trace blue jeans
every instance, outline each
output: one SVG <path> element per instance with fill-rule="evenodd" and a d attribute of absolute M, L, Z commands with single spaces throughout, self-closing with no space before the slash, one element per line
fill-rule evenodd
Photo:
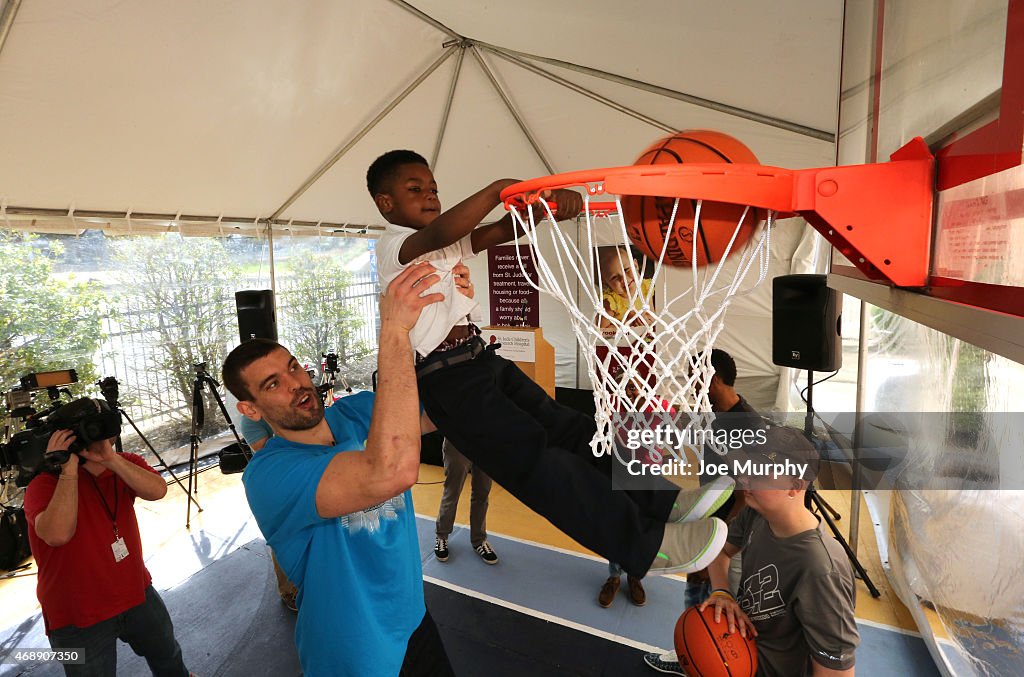
<path fill-rule="evenodd" d="M 125 641 L 137 655 L 144 656 L 154 677 L 188 677 L 189 673 L 183 662 L 181 649 L 174 636 L 172 621 L 162 600 L 152 586 L 147 586 L 144 602 L 116 616 L 87 627 L 66 626 L 51 631 L 49 635 L 50 646 L 55 650 L 77 648 L 83 650 L 85 662 L 80 665 L 64 665 L 65 671 L 69 677 L 114 677 L 117 673 L 117 639 Z"/>
<path fill-rule="evenodd" d="M 695 607 L 699 605 L 710 596 L 711 590 L 711 584 L 707 581 L 687 581 L 684 593 L 684 608 Z"/>

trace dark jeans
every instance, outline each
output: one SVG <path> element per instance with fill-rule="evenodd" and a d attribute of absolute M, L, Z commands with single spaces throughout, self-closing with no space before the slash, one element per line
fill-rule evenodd
<path fill-rule="evenodd" d="M 589 445 L 596 429 L 593 418 L 554 402 L 539 386 L 522 373 L 516 365 L 487 350 L 477 358 L 431 372 L 418 381 L 422 405 L 434 424 L 462 453 L 511 494 L 582 545 L 618 564 L 637 579 L 645 576 L 661 545 L 665 524 L 677 492 L 673 491 L 613 491 L 611 481 L 612 457 L 595 457 Z"/>
<path fill-rule="evenodd" d="M 407 649 L 399 677 L 454 677 L 454 673 L 450 663 L 442 641 L 436 626 L 428 610 L 425 614 L 420 625 L 411 636 L 407 645 Z"/>
<path fill-rule="evenodd" d="M 174 636 L 172 621 L 162 600 L 153 587 L 149 586 L 143 603 L 111 618 L 87 627 L 67 626 L 50 631 L 49 639 L 52 649 L 75 648 L 84 649 L 85 664 L 79 665 L 64 665 L 65 671 L 69 677 L 112 677 L 116 675 L 117 657 L 117 639 L 127 642 L 135 653 L 145 658 L 154 677 L 188 677 L 189 673 L 183 662 L 181 649 Z"/>

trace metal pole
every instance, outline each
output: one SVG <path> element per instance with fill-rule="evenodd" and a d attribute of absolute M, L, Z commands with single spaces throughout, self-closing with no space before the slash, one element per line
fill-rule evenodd
<path fill-rule="evenodd" d="M 315 172 L 269 217 L 270 222 L 275 220 L 329 170 L 353 147 L 413 91 L 446 60 L 454 53 L 452 48 L 447 48 L 441 56 L 435 61 L 395 98 L 388 104 L 365 126 L 336 152 Z"/>
<path fill-rule="evenodd" d="M 418 18 L 434 27 L 455 39 L 462 42 L 465 38 L 442 23 L 413 6 L 402 0 L 390 0 L 394 4 L 409 12 Z"/>
<path fill-rule="evenodd" d="M 271 290 L 275 300 L 275 323 L 277 320 L 276 313 L 277 309 L 276 298 L 276 279 L 273 230 L 273 224 L 268 221 L 267 226 L 268 250 L 268 259 Z"/>
<path fill-rule="evenodd" d="M 21 3 L 21 0 L 7 0 L 4 4 L 0 17 L 0 51 L 1 53 L 12 26 Z"/>
<path fill-rule="evenodd" d="M 547 170 L 549 174 L 555 174 L 556 172 L 552 165 L 543 152 L 535 138 L 523 120 L 514 107 L 510 99 L 503 90 L 490 69 L 484 61 L 477 48 L 473 45 L 471 48 L 474 56 L 482 69 L 501 98 L 535 152 Z"/>
<path fill-rule="evenodd" d="M 849 532 L 850 547 L 856 555 L 858 545 L 861 499 L 861 468 L 860 451 L 862 443 L 862 415 L 865 397 L 865 390 L 862 383 L 867 373 L 867 351 L 866 346 L 870 328 L 870 318 L 867 311 L 867 302 L 860 300 L 860 324 L 858 340 L 858 350 L 857 383 L 855 401 L 855 417 L 852 444 L 853 448 L 853 459 Z"/>
<path fill-rule="evenodd" d="M 609 107 L 624 114 L 669 133 L 677 131 L 679 127 L 664 123 L 608 98 L 596 93 L 589 89 L 550 72 L 501 49 L 496 49 L 480 44 L 487 51 L 524 69 Z"/>
<path fill-rule="evenodd" d="M 436 165 L 446 129 L 447 124 L 451 110 L 456 89 L 460 75 L 461 69 L 465 54 L 466 45 L 463 43 L 459 45 L 459 52 L 446 101 L 442 119 L 434 150 L 431 158 L 430 165 L 431 169 L 436 169 Z"/>
<path fill-rule="evenodd" d="M 560 60 L 508 49 L 482 42 L 475 41 L 479 46 L 498 51 L 504 51 L 510 54 L 589 75 L 709 109 L 831 143 L 836 141 L 834 133 L 816 129 L 788 121 L 667 88 L 589 67 Z"/>

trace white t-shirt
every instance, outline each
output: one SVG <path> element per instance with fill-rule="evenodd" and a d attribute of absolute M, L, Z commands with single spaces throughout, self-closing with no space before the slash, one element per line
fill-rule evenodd
<path fill-rule="evenodd" d="M 404 265 L 399 263 L 399 252 L 406 238 L 415 233 L 415 229 L 390 224 L 378 241 L 376 248 L 379 280 L 382 290 L 409 265 L 422 261 L 429 261 L 437 270 L 441 280 L 423 293 L 439 292 L 445 296 L 444 301 L 425 306 L 410 336 L 413 348 L 420 354 L 425 356 L 440 345 L 454 326 L 467 324 L 478 315 L 479 307 L 476 301 L 468 298 L 456 290 L 455 279 L 451 269 L 460 262 L 475 256 L 471 243 L 471 235 L 467 235 L 456 243 L 426 254 Z"/>

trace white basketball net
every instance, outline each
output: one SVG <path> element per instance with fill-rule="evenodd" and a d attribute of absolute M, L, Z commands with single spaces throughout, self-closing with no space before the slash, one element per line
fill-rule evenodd
<path fill-rule="evenodd" d="M 556 224 L 550 207 L 541 199 L 542 210 L 510 208 L 517 232 L 517 257 L 523 276 L 529 280 L 522 259 L 528 252 L 535 263 L 538 281 L 530 285 L 556 298 L 566 308 L 593 382 L 597 433 L 591 444 L 595 456 L 616 453 L 615 436 L 621 434 L 613 418 L 634 412 L 669 412 L 679 423 L 698 430 L 710 430 L 713 416 L 706 386 L 712 377 L 711 350 L 724 324 L 725 314 L 733 299 L 750 293 L 767 277 L 771 235 L 776 213 L 768 210 L 767 219 L 742 245 L 736 245 L 737 237 L 746 220 L 755 218 L 753 208 L 745 209 L 719 262 L 703 266 L 679 267 L 664 263 L 668 240 L 656 260 L 637 264 L 631 255 L 620 256 L 624 273 L 639 281 L 628 290 L 628 311 L 622 317 L 606 308 L 603 299 L 606 286 L 594 247 L 629 244 L 620 196 L 602 196 L 604 200 L 614 197 L 615 210 L 591 210 L 591 195 L 602 193 L 603 186 L 587 186 L 586 209 L 578 220 L 578 237 L 567 222 Z M 693 221 L 694 247 L 690 260 L 696 261 L 702 201 L 697 202 Z M 668 229 L 675 228 L 679 199 L 675 201 Z M 682 461 L 686 449 L 662 449 Z M 700 459 L 704 448 L 689 447 Z M 538 224 L 533 213 L 544 211 Z"/>

